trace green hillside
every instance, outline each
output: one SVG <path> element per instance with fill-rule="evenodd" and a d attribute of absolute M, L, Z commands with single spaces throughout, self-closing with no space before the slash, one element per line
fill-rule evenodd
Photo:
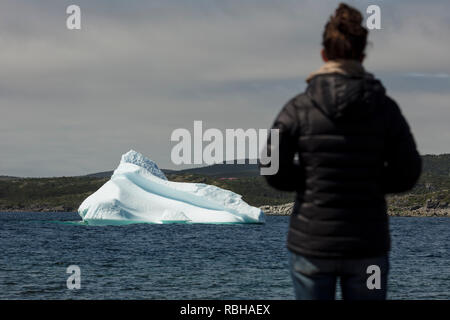
<path fill-rule="evenodd" d="M 81 202 L 100 187 L 109 179 L 110 173 L 105 172 L 81 177 L 34 178 L 0 177 L 0 211 L 76 211 Z M 294 193 L 286 193 L 277 191 L 268 186 L 253 165 L 227 165 L 220 164 L 209 167 L 192 169 L 180 171 L 165 171 L 170 181 L 194 182 L 210 184 L 231 190 L 242 195 L 244 200 L 253 206 L 270 205 L 275 205 L 293 201 Z M 414 189 L 406 193 L 387 197 L 391 210 L 401 211 L 425 206 L 431 208 L 448 208 L 450 201 L 450 153 L 441 155 L 423 155 L 423 174 Z"/>

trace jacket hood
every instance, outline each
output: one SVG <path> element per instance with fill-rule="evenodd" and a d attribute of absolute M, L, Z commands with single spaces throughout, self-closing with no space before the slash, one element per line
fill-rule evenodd
<path fill-rule="evenodd" d="M 365 117 L 370 115 L 375 109 L 380 100 L 385 96 L 385 89 L 379 80 L 376 79 L 372 74 L 365 72 L 354 74 L 349 74 L 337 72 L 331 73 L 318 73 L 312 76 L 307 80 L 309 84 L 306 90 L 306 94 L 311 98 L 315 106 L 331 119 L 339 119 L 345 117 Z"/>

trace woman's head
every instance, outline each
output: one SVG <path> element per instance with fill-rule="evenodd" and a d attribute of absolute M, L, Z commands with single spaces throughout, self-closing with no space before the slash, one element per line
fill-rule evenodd
<path fill-rule="evenodd" d="M 368 30 L 362 26 L 363 15 L 358 10 L 345 4 L 341 3 L 336 10 L 334 15 L 331 16 L 325 27 L 323 34 L 323 50 L 322 55 L 325 60 L 348 59 L 363 61 L 364 53 L 367 41 Z"/>

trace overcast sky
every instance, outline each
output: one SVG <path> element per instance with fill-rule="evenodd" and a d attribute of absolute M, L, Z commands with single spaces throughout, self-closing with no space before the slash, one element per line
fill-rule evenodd
<path fill-rule="evenodd" d="M 48 1 L 2 0 L 0 4 L 0 175 L 29 176 L 47 176 L 78 175 L 115 169 L 123 153 L 134 149 L 153 159 L 163 168 L 177 168 L 170 162 L 171 134 L 175 128 L 192 129 L 194 120 L 203 120 L 204 128 L 267 128 L 286 101 L 305 88 L 305 77 L 321 65 L 319 54 L 324 23 L 337 5 L 338 1 L 264 0 L 201 0 L 127 1 L 97 0 Z M 369 37 L 372 44 L 367 51 L 366 68 L 383 81 L 390 96 L 397 100 L 413 131 L 421 154 L 450 153 L 450 1 L 403 1 L 348 1 L 365 13 L 368 4 L 378 4 L 381 8 L 381 30 L 371 31 Z M 66 7 L 71 4 L 80 5 L 82 13 L 82 30 L 69 31 L 66 27 Z"/>

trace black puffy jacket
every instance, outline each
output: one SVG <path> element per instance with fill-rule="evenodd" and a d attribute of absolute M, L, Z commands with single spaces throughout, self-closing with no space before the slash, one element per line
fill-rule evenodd
<path fill-rule="evenodd" d="M 408 125 L 397 104 L 385 94 L 385 90 L 381 83 L 370 74 L 358 77 L 335 73 L 317 75 L 311 79 L 305 93 L 299 94 L 286 104 L 274 122 L 273 128 L 280 130 L 279 151 L 280 166 L 277 174 L 265 177 L 269 184 L 278 189 L 298 192 L 291 217 L 288 238 L 288 247 L 291 251 L 307 256 L 333 258 L 369 257 L 384 254 L 390 249 L 390 238 L 385 194 L 407 191 L 413 187 L 421 172 L 421 159 Z M 294 161 L 296 153 L 299 161 Z"/>

